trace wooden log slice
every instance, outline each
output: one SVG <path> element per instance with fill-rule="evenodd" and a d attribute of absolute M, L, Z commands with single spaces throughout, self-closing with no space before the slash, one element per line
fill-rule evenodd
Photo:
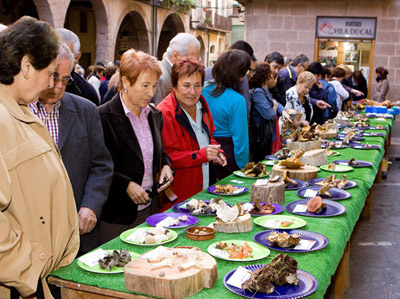
<path fill-rule="evenodd" d="M 317 150 L 306 151 L 302 157 L 300 157 L 300 161 L 304 163 L 309 165 L 316 166 L 324 165 L 328 164 L 327 155 L 325 149 L 315 149 Z"/>
<path fill-rule="evenodd" d="M 167 266 L 159 268 L 153 269 L 150 262 L 145 258 L 140 257 L 125 265 L 125 285 L 127 290 L 169 299 L 176 299 L 185 298 L 193 295 L 205 288 L 211 288 L 217 279 L 217 264 L 214 258 L 208 254 L 199 250 L 195 253 L 199 256 L 197 263 L 201 268 L 194 266 L 185 270 L 179 270 L 179 266 L 186 264 L 188 261 L 185 257 L 175 256 L 172 268 Z M 188 249 L 173 248 L 174 251 L 186 250 Z"/>
<path fill-rule="evenodd" d="M 256 186 L 256 183 L 252 184 L 252 186 L 250 198 L 250 202 L 254 202 L 258 199 L 261 202 L 275 203 L 282 204 L 285 202 L 285 185 L 283 181 L 279 180 L 278 182 L 269 182 L 267 183 L 269 184 Z"/>
<path fill-rule="evenodd" d="M 274 165 L 272 169 L 272 174 L 274 175 L 278 175 L 282 177 L 284 172 L 287 171 L 287 174 L 289 178 L 296 179 L 306 181 L 310 180 L 308 179 L 316 178 L 318 174 L 318 168 L 314 166 L 310 165 L 306 165 L 301 168 L 297 169 L 288 169 L 284 167 L 282 167 L 278 165 Z"/>
<path fill-rule="evenodd" d="M 337 135 L 337 131 L 328 131 L 324 133 L 320 133 L 319 135 L 322 139 L 326 139 L 335 138 Z"/>
<path fill-rule="evenodd" d="M 349 119 L 339 119 L 335 118 L 334 121 L 338 124 L 343 125 L 347 125 L 345 126 L 351 125 L 351 123 Z"/>
<path fill-rule="evenodd" d="M 236 221 L 232 222 L 215 222 L 213 223 L 213 227 L 217 232 L 230 233 L 239 233 L 252 231 L 253 228 L 252 223 L 251 215 L 247 213 L 242 216 L 238 217 Z"/>
<path fill-rule="evenodd" d="M 337 123 L 333 122 L 334 123 L 326 123 L 326 127 L 327 131 L 336 131 L 336 132 L 338 131 L 338 127 Z"/>
<path fill-rule="evenodd" d="M 321 140 L 311 141 L 302 142 L 298 141 L 292 142 L 289 140 L 288 139 L 287 144 L 288 148 L 291 150 L 300 150 L 309 151 L 315 149 L 321 149 Z"/>

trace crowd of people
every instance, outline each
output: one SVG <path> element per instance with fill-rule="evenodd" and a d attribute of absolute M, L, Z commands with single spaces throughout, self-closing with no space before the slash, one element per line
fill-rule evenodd
<path fill-rule="evenodd" d="M 7 291 L 12 298 L 31 296 L 51 298 L 51 292 L 45 278 L 53 270 L 71 262 L 77 254 L 83 254 L 116 237 L 122 232 L 143 223 L 147 217 L 185 200 L 246 165 L 250 161 L 258 161 L 280 149 L 287 136 L 297 128 L 316 122 L 321 124 L 346 108 L 348 101 L 365 98 L 368 86 L 361 71 L 353 72 L 345 66 L 312 62 L 303 54 L 289 60 L 278 52 L 268 53 L 263 61 L 258 61 L 251 46 L 246 41 L 236 41 L 207 69 L 199 62 L 200 42 L 190 34 L 180 33 L 172 39 L 161 61 L 143 52 L 130 49 L 121 56 L 121 60 L 107 64 L 98 63 L 86 71 L 79 65 L 80 43 L 77 35 L 66 29 L 53 29 L 49 24 L 30 17 L 23 17 L 0 33 L 0 125 L 2 136 L 0 143 L 0 229 L 0 293 Z M 387 69 L 378 66 L 374 99 L 384 101 L 389 88 Z"/>

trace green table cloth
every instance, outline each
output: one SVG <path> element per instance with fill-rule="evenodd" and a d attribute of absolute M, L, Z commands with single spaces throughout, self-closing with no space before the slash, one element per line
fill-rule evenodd
<path fill-rule="evenodd" d="M 317 291 L 307 298 L 323 298 L 344 252 L 345 247 L 364 206 L 366 198 L 373 183 L 383 156 L 386 137 L 366 137 L 364 142 L 381 145 L 381 150 L 338 149 L 340 156 L 328 157 L 329 163 L 333 161 L 354 158 L 372 162 L 374 166 L 365 168 L 356 168 L 352 171 L 347 173 L 348 178 L 357 182 L 359 186 L 347 190 L 353 196 L 349 199 L 338 201 L 348 209 L 344 215 L 334 217 L 322 218 L 297 216 L 307 221 L 307 225 L 301 229 L 321 233 L 329 239 L 329 245 L 322 250 L 306 253 L 291 253 L 290 255 L 298 261 L 298 268 L 307 271 L 317 278 L 319 286 Z M 93 286 L 120 291 L 127 292 L 124 282 L 124 274 L 97 274 L 85 271 L 78 267 L 76 259 L 72 264 L 52 272 L 51 275 L 62 279 Z M 279 252 L 272 250 L 269 257 L 258 261 L 250 262 L 234 262 L 217 259 L 218 269 L 218 278 L 212 289 L 205 289 L 191 297 L 196 298 L 241 298 L 226 289 L 223 283 L 224 276 L 230 271 L 240 266 L 269 263 Z M 181 246 L 195 246 L 206 252 L 209 245 L 215 242 L 232 239 L 252 241 L 255 234 L 266 229 L 254 224 L 253 216 L 253 230 L 247 233 L 233 234 L 216 233 L 215 238 L 208 241 L 194 241 L 187 238 L 185 229 L 176 229 L 179 235 L 176 240 L 164 245 L 168 247 Z M 100 246 L 104 249 L 126 249 L 141 254 L 155 247 L 146 247 L 131 245 L 123 242 L 118 238 Z M 238 180 L 243 182 L 242 186 L 248 187 L 251 191 L 251 185 L 257 180 L 238 177 L 233 174 L 219 182 L 219 184 L 233 184 L 230 180 Z M 224 200 L 232 204 L 249 201 L 250 192 L 235 196 L 223 196 Z M 301 198 L 296 195 L 296 191 L 285 191 L 285 205 Z M 197 216 L 200 220 L 198 225 L 206 226 L 215 221 L 215 217 L 207 216 Z M 197 199 L 210 199 L 216 196 L 206 191 L 202 191 L 193 197 Z M 327 177 L 333 173 L 320 170 L 318 177 Z M 393 119 L 378 123 L 392 127 Z M 284 210 L 282 215 L 293 215 Z M 373 131 L 388 133 L 383 130 Z"/>

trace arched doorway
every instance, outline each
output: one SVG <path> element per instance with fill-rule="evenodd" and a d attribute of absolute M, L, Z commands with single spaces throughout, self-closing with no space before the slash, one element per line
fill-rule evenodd
<path fill-rule="evenodd" d="M 10 25 L 21 17 L 27 15 L 33 17 L 38 18 L 38 13 L 35 5 L 33 0 L 0 0 L 0 23 L 6 25 Z"/>
<path fill-rule="evenodd" d="M 199 35 L 197 38 L 197 40 L 199 40 L 201 48 L 200 46 L 200 58 L 203 65 L 207 65 L 207 59 L 206 55 L 205 46 L 203 38 Z"/>
<path fill-rule="evenodd" d="M 118 32 L 115 47 L 115 60 L 119 60 L 122 53 L 131 48 L 145 52 L 149 54 L 149 42 L 146 25 L 141 15 L 136 11 L 132 11 L 126 15 L 122 22 Z"/>
<path fill-rule="evenodd" d="M 162 58 L 162 56 L 168 47 L 170 40 L 177 34 L 181 32 L 185 32 L 184 25 L 181 19 L 178 14 L 174 13 L 172 13 L 165 20 L 161 30 L 158 44 L 157 57 L 160 61 Z"/>

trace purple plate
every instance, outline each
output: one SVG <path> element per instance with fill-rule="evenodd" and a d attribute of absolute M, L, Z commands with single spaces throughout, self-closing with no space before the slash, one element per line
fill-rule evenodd
<path fill-rule="evenodd" d="M 360 136 L 355 135 L 350 141 L 361 141 L 366 139 Z M 337 135 L 336 139 L 339 140 L 344 140 L 346 136 L 347 135 Z"/>
<path fill-rule="evenodd" d="M 183 201 L 185 202 L 180 202 L 173 205 L 172 208 L 175 211 L 179 213 L 189 214 L 199 216 L 215 216 L 216 214 L 216 212 L 205 214 L 194 214 L 189 210 L 185 208 L 186 204 L 190 201 Z M 211 203 L 210 202 L 210 200 L 202 200 L 207 204 Z M 231 206 L 232 205 L 225 201 L 225 203 L 229 206 Z"/>
<path fill-rule="evenodd" d="M 365 149 L 364 144 L 350 144 L 350 147 L 356 149 L 367 150 L 376 149 L 380 149 L 380 145 L 370 144 L 368 144 L 372 147 L 366 148 Z"/>
<path fill-rule="evenodd" d="M 363 133 L 363 136 L 368 137 L 385 137 L 385 133 L 380 133 L 370 132 L 367 132 Z"/>
<path fill-rule="evenodd" d="M 275 203 L 272 203 L 272 204 L 275 208 L 274 212 L 269 214 L 254 214 L 250 213 L 250 215 L 255 216 L 266 216 L 271 215 L 278 214 L 282 212 L 283 212 L 284 209 L 283 206 L 280 205 Z M 261 202 L 261 205 L 266 204 L 266 202 Z M 253 204 L 255 203 L 251 202 L 249 203 L 255 205 Z"/>
<path fill-rule="evenodd" d="M 177 218 L 182 216 L 186 216 L 188 218 L 187 221 L 180 221 L 178 225 L 165 226 L 172 229 L 177 228 L 181 228 L 193 225 L 198 223 L 199 219 L 191 215 L 189 215 L 181 213 L 167 212 L 163 212 L 165 213 L 160 213 L 154 214 L 150 216 L 146 219 L 146 223 L 152 226 L 156 226 L 157 224 L 163 220 L 168 217 Z"/>
<path fill-rule="evenodd" d="M 365 126 L 367 127 L 355 127 L 356 129 L 363 130 L 369 130 L 370 128 L 370 126 Z"/>
<path fill-rule="evenodd" d="M 382 127 L 382 129 L 380 129 L 375 126 L 370 126 L 369 129 L 372 130 L 388 130 L 388 127 Z"/>
<path fill-rule="evenodd" d="M 318 183 L 326 179 L 327 178 L 316 178 L 314 179 L 310 179 L 307 183 L 313 186 L 318 186 L 317 183 Z M 356 181 L 348 180 L 347 179 L 348 183 L 343 189 L 349 189 L 357 186 L 359 184 Z"/>
<path fill-rule="evenodd" d="M 207 191 L 213 194 L 225 196 L 231 196 L 238 195 L 244 193 L 246 193 L 248 190 L 248 188 L 246 187 L 234 185 L 231 186 L 239 188 L 237 189 L 232 193 L 231 194 L 219 193 L 215 192 L 216 188 L 216 186 L 212 186 L 208 187 Z"/>
<path fill-rule="evenodd" d="M 325 248 L 329 244 L 328 238 L 321 234 L 315 232 L 302 230 L 295 230 L 297 229 L 289 230 L 273 229 L 271 230 L 263 231 L 256 234 L 253 236 L 254 241 L 270 249 L 290 253 L 301 253 L 315 251 Z M 285 232 L 288 234 L 293 234 L 295 233 L 301 236 L 301 240 L 315 241 L 314 245 L 308 250 L 303 249 L 301 250 L 297 250 L 293 248 L 282 248 L 266 239 L 272 232 L 281 233 Z"/>
<path fill-rule="evenodd" d="M 323 202 L 327 204 L 327 208 L 322 210 L 323 211 L 319 214 L 307 211 L 303 212 L 294 212 L 295 207 L 298 205 L 307 205 L 307 203 L 309 199 L 300 199 L 302 200 L 297 200 L 290 203 L 285 206 L 286 211 L 290 213 L 303 216 L 316 217 L 329 217 L 336 216 L 344 214 L 347 210 L 345 206 L 337 202 L 330 200 L 328 200 L 324 199 Z"/>
<path fill-rule="evenodd" d="M 354 160 L 359 164 L 352 164 L 350 165 L 348 164 L 349 160 L 336 160 L 332 162 L 338 165 L 345 165 L 352 166 L 354 168 L 358 168 L 369 167 L 373 165 L 371 162 L 360 160 Z"/>
<path fill-rule="evenodd" d="M 280 160 L 276 157 L 274 156 L 276 155 L 269 155 L 265 156 L 265 159 L 268 160 Z"/>
<path fill-rule="evenodd" d="M 297 271 L 297 276 L 299 280 L 299 284 L 296 286 L 287 284 L 282 286 L 274 285 L 275 289 L 273 293 L 270 294 L 258 292 L 254 293 L 249 291 L 244 291 L 243 289 L 227 284 L 227 282 L 237 269 L 234 269 L 226 274 L 224 278 L 224 284 L 227 289 L 233 293 L 243 297 L 249 298 L 262 299 L 287 299 L 300 298 L 305 297 L 315 292 L 318 288 L 318 281 L 314 276 L 309 273 L 299 269 Z M 260 264 L 252 265 L 244 266 L 248 271 L 254 272 L 265 265 Z"/>
<path fill-rule="evenodd" d="M 299 184 L 295 185 L 291 183 L 287 183 L 287 187 L 286 185 L 285 190 L 297 190 L 302 188 L 306 186 L 306 182 L 299 180 L 295 179 L 291 179 L 297 182 Z"/>
<path fill-rule="evenodd" d="M 328 190 L 330 191 L 329 192 L 332 196 L 330 197 L 326 195 L 319 195 L 323 198 L 321 199 L 338 200 L 342 200 L 347 199 L 351 197 L 351 195 L 349 192 L 342 189 L 336 188 L 332 188 Z M 323 187 L 320 186 L 309 186 L 311 187 L 307 187 L 297 190 L 296 194 L 301 197 L 310 197 L 306 195 L 307 190 L 318 191 Z M 312 197 L 316 196 L 317 195 L 313 195 Z"/>

